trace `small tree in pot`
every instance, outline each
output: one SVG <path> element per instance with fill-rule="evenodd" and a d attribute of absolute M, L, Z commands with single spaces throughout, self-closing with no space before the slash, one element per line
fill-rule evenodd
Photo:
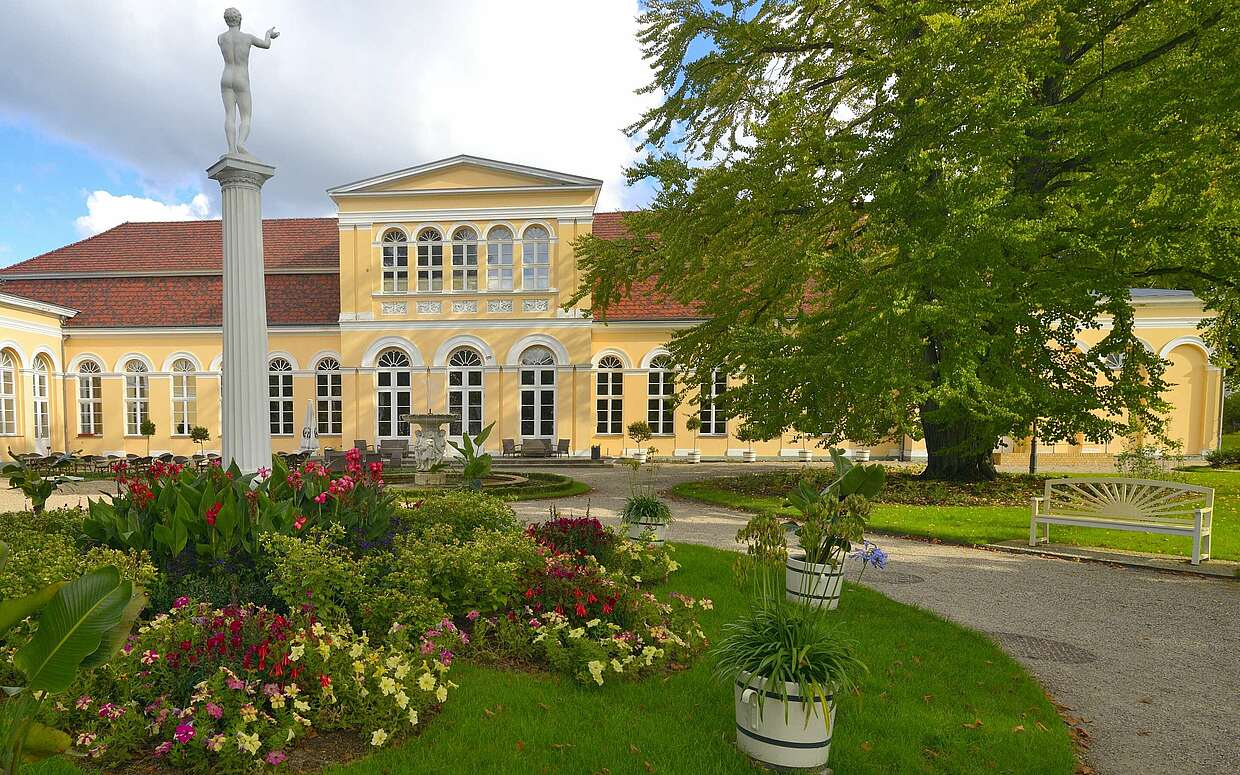
<path fill-rule="evenodd" d="M 645 421 L 636 421 L 627 426 L 627 433 L 637 447 L 633 454 L 633 458 L 640 463 L 646 462 L 649 451 L 655 450 L 652 446 L 649 450 L 644 446 L 653 438 L 653 432 L 649 424 Z"/>
<path fill-rule="evenodd" d="M 142 420 L 140 427 L 140 434 L 146 438 L 146 454 L 149 458 L 150 450 L 150 437 L 156 433 L 156 424 L 148 418 Z"/>
<path fill-rule="evenodd" d="M 699 463 L 701 459 L 701 453 L 698 447 L 698 435 L 702 424 L 700 417 L 696 414 L 692 414 L 686 419 L 686 429 L 693 433 L 693 447 L 688 456 L 688 462 L 693 463 Z"/>
<path fill-rule="evenodd" d="M 199 426 L 195 425 L 190 428 L 190 437 L 193 442 L 199 445 L 201 455 L 205 456 L 205 442 L 211 438 L 208 429 L 203 426 Z"/>

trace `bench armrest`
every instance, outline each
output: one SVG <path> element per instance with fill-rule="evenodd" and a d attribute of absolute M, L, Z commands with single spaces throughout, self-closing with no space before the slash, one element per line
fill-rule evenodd
<path fill-rule="evenodd" d="M 1030 501 L 1032 513 L 1036 515 L 1040 513 L 1041 505 L 1045 500 L 1045 496 L 1032 496 Z"/>
<path fill-rule="evenodd" d="M 1206 507 L 1202 507 L 1195 510 L 1204 513 L 1212 513 L 1213 509 L 1213 506 L 1208 506 Z"/>

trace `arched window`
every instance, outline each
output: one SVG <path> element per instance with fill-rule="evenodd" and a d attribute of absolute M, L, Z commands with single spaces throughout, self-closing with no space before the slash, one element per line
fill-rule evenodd
<path fill-rule="evenodd" d="M 316 400 L 317 432 L 321 435 L 338 436 L 342 434 L 342 377 L 339 363 L 334 357 L 324 357 L 315 366 L 316 386 Z"/>
<path fill-rule="evenodd" d="M 17 431 L 16 393 L 17 375 L 16 360 L 10 351 L 0 351 L 0 435 L 16 435 Z"/>
<path fill-rule="evenodd" d="M 671 435 L 675 434 L 674 415 L 675 373 L 672 369 L 670 359 L 666 356 L 657 356 L 650 363 L 648 374 L 648 422 L 654 435 Z"/>
<path fill-rule="evenodd" d="M 50 410 L 49 403 L 50 391 L 49 382 L 50 366 L 46 358 L 42 356 L 36 356 L 34 363 L 34 368 L 32 382 L 34 433 L 35 439 L 50 440 Z"/>
<path fill-rule="evenodd" d="M 448 361 L 448 413 L 456 416 L 450 423 L 449 435 L 460 437 L 463 432 L 473 436 L 481 433 L 483 425 L 483 402 L 484 394 L 483 377 L 483 358 L 474 348 L 463 347 L 452 351 Z"/>
<path fill-rule="evenodd" d="M 520 389 L 521 435 L 526 438 L 555 438 L 555 381 L 556 373 L 554 356 L 548 348 L 541 346 L 532 346 L 524 351 L 520 358 Z"/>
<path fill-rule="evenodd" d="M 467 226 L 461 226 L 454 231 L 452 237 L 452 290 L 461 291 L 473 291 L 478 289 L 478 241 L 477 233 L 471 228 Z"/>
<path fill-rule="evenodd" d="M 269 365 L 269 413 L 270 433 L 274 436 L 291 436 L 294 432 L 293 369 L 291 363 L 283 357 L 271 358 Z"/>
<path fill-rule="evenodd" d="M 83 360 L 78 367 L 78 401 L 79 433 L 83 435 L 102 435 L 103 427 L 101 365 L 93 360 Z"/>
<path fill-rule="evenodd" d="M 179 358 L 172 363 L 172 381 L 171 390 L 173 435 L 187 436 L 196 423 L 196 368 L 193 362 L 185 358 Z"/>
<path fill-rule="evenodd" d="M 149 370 L 144 362 L 136 358 L 128 361 L 124 366 L 125 378 L 124 406 L 125 410 L 125 435 L 130 436 L 141 436 L 142 425 L 149 419 Z"/>
<path fill-rule="evenodd" d="M 711 381 L 703 385 L 700 395 L 700 418 L 701 424 L 700 433 L 704 435 L 726 435 L 728 418 L 717 405 L 716 399 L 727 389 L 727 375 L 721 370 L 717 369 L 712 372 Z"/>
<path fill-rule="evenodd" d="M 513 232 L 508 227 L 500 225 L 492 228 L 488 233 L 487 254 L 487 288 L 494 290 L 513 290 Z"/>
<path fill-rule="evenodd" d="M 531 225 L 525 231 L 523 237 L 523 289 L 545 290 L 550 288 L 550 260 L 549 256 L 550 236 L 546 228 L 539 225 Z"/>
<path fill-rule="evenodd" d="M 597 370 L 596 381 L 596 433 L 602 435 L 618 435 L 623 433 L 623 362 L 615 355 L 607 355 L 600 359 Z"/>
<path fill-rule="evenodd" d="M 411 367 L 409 357 L 400 349 L 388 349 L 381 352 L 376 362 L 378 390 L 377 397 L 378 421 L 378 438 L 408 438 L 410 426 L 399 418 L 410 413 L 411 407 Z"/>
<path fill-rule="evenodd" d="M 382 241 L 383 292 L 395 293 L 408 291 L 408 246 L 405 234 L 398 229 L 390 229 L 383 234 Z"/>
<path fill-rule="evenodd" d="M 443 246 L 442 235 L 437 229 L 427 228 L 419 232 L 417 239 L 417 290 L 421 292 L 438 292 L 443 290 Z"/>

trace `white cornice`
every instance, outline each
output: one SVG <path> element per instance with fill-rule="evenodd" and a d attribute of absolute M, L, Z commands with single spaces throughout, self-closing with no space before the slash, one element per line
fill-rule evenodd
<path fill-rule="evenodd" d="M 17 331 L 17 330 L 56 337 L 60 337 L 63 331 L 60 327 L 35 323 L 3 317 L 0 317 L 0 331 Z"/>
<path fill-rule="evenodd" d="M 1212 315 L 1207 316 L 1155 317 L 1141 317 L 1133 320 L 1133 329 L 1152 329 L 1185 328 L 1196 329 L 1202 321 L 1213 319 Z M 1101 318 L 1097 320 L 1100 330 L 1110 330 L 1113 326 L 1113 318 Z"/>
<path fill-rule="evenodd" d="M 222 326 L 171 326 L 169 327 L 95 327 L 69 328 L 64 332 L 72 337 L 81 336 L 166 335 L 191 335 L 195 334 L 222 335 Z M 340 329 L 336 324 L 323 324 L 319 325 L 271 325 L 267 327 L 270 333 L 305 334 L 338 333 Z"/>
<path fill-rule="evenodd" d="M 591 321 L 587 319 L 561 318 L 529 318 L 488 320 L 471 318 L 459 319 L 425 320 L 342 321 L 339 325 L 340 331 L 391 331 L 395 332 L 412 330 L 459 329 L 466 331 L 477 329 L 505 329 L 518 328 L 522 329 L 541 328 L 577 328 L 591 326 Z"/>
<path fill-rule="evenodd" d="M 557 172 L 541 168 L 511 163 L 464 154 L 455 156 L 347 183 L 327 189 L 327 193 L 331 196 L 351 194 L 372 186 L 379 185 L 406 177 L 438 170 L 461 164 L 467 164 L 494 170 L 545 179 L 553 184 L 593 186 L 597 187 L 602 185 L 602 180 Z"/>
<path fill-rule="evenodd" d="M 0 303 L 10 306 L 58 316 L 62 318 L 71 318 L 78 314 L 79 310 L 5 293 L 0 293 Z M 3 275 L 0 275 L 0 282 L 7 278 Z"/>
<path fill-rule="evenodd" d="M 453 221 L 487 221 L 586 218 L 593 218 L 593 207 L 589 205 L 579 206 L 548 206 L 481 208 L 467 208 L 339 212 L 337 218 L 340 226 L 369 226 L 375 223 Z"/>
<path fill-rule="evenodd" d="M 583 190 L 596 190 L 600 188 L 599 184 L 574 184 L 570 185 L 551 185 L 529 186 L 449 188 L 366 192 L 358 192 L 345 195 L 351 198 L 372 198 L 460 194 L 484 194 Z"/>

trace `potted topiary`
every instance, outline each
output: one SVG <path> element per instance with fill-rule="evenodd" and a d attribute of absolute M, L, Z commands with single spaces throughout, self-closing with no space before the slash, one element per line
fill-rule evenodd
<path fill-rule="evenodd" d="M 140 427 L 140 434 L 146 438 L 146 454 L 149 458 L 150 452 L 150 439 L 156 432 L 156 424 L 148 418 L 142 420 Z"/>
<path fill-rule="evenodd" d="M 787 504 L 799 512 L 799 517 L 791 524 L 803 551 L 789 554 L 785 573 L 787 599 L 816 608 L 836 609 L 842 592 L 845 561 L 854 543 L 862 541 L 865 527 L 871 508 L 870 499 L 877 496 L 885 480 L 885 469 L 880 465 L 861 466 L 852 464 L 839 449 L 832 449 L 831 454 L 836 466 L 837 479 L 820 491 L 802 479 L 787 497 Z M 868 555 L 862 560 L 870 564 Z"/>
<path fill-rule="evenodd" d="M 653 438 L 653 432 L 649 424 L 645 421 L 636 421 L 627 426 L 627 432 L 629 436 L 633 441 L 636 447 L 632 454 L 633 459 L 640 463 L 646 463 L 648 456 L 648 450 L 644 445 Z"/>
<path fill-rule="evenodd" d="M 757 461 L 757 454 L 752 445 L 754 440 L 753 435 L 743 426 L 737 435 L 738 440 L 747 442 L 747 447 L 742 453 L 742 461 L 746 463 L 752 463 Z"/>
<path fill-rule="evenodd" d="M 827 764 L 835 723 L 834 694 L 849 691 L 866 668 L 857 658 L 855 645 L 839 637 L 822 612 L 787 602 L 778 596 L 762 596 L 744 617 L 724 626 L 724 634 L 714 651 L 715 676 L 732 684 L 738 747 L 755 760 L 782 768 L 820 768 Z"/>
<path fill-rule="evenodd" d="M 193 442 L 198 444 L 200 448 L 200 454 L 205 456 L 205 442 L 211 438 L 207 427 L 195 425 L 190 428 L 190 437 Z"/>
<path fill-rule="evenodd" d="M 698 434 L 701 427 L 701 420 L 698 415 L 694 414 L 688 417 L 685 424 L 687 429 L 692 432 L 694 441 L 693 447 L 689 452 L 687 456 L 687 462 L 692 463 L 700 463 L 701 459 L 701 451 L 697 448 L 698 440 Z"/>

